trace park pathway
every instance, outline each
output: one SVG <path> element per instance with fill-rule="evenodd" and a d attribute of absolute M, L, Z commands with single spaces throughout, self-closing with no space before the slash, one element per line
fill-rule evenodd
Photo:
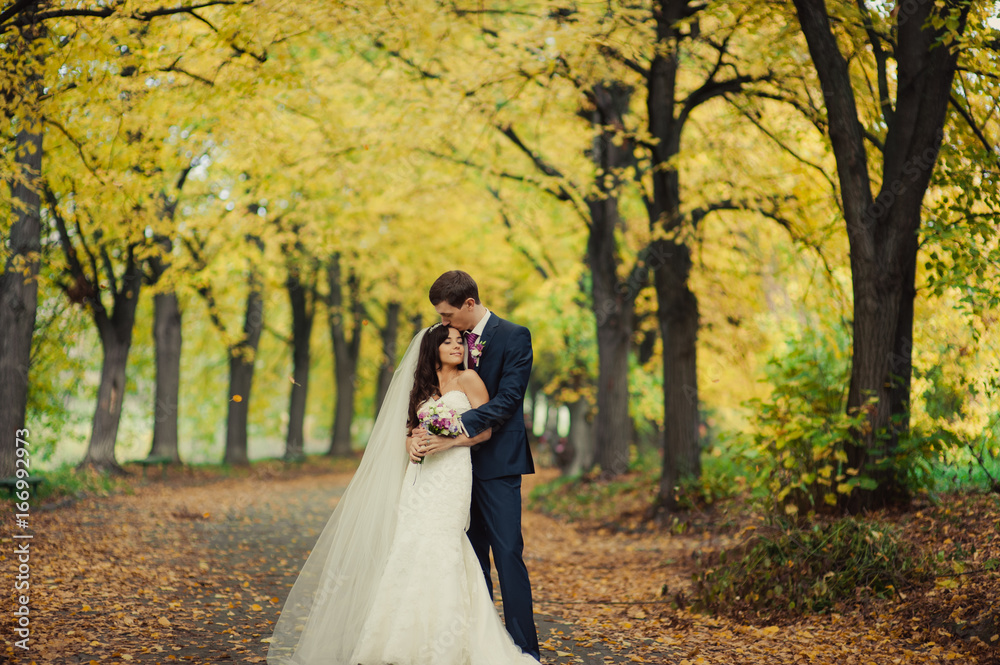
<path fill-rule="evenodd" d="M 12 612 L 0 613 L 0 664 L 264 663 L 268 638 L 290 587 L 352 474 L 352 465 L 311 462 L 306 468 L 287 472 L 280 463 L 259 463 L 230 477 L 196 470 L 172 470 L 167 478 L 134 479 L 134 493 L 33 505 L 31 512 L 30 603 L 31 630 L 30 651 L 15 650 Z M 751 625 L 671 607 L 689 597 L 694 554 L 732 545 L 739 533 L 721 524 L 694 524 L 682 532 L 630 531 L 622 525 L 574 525 L 524 511 L 525 557 L 531 575 L 543 662 L 549 665 L 605 665 L 638 662 L 678 665 L 859 665 L 972 664 L 978 661 L 956 650 L 960 645 L 940 645 L 916 634 L 909 618 L 885 612 L 801 616 L 801 621 L 779 625 Z M 0 524 L 0 587 L 13 590 L 18 563 L 13 556 L 12 519 Z M 523 492 L 554 475 L 545 471 L 525 478 Z M 999 661 L 986 659 L 977 665 L 993 665 Z"/>
<path fill-rule="evenodd" d="M 149 481 L 135 479 L 136 493 L 39 506 L 35 523 L 33 632 L 28 653 L 12 649 L 11 627 L 4 626 L 5 653 L 0 658 L 15 663 L 264 663 L 268 638 L 291 585 L 350 478 L 350 471 L 284 473 L 257 468 L 242 478 L 206 478 L 174 470 L 165 481 L 151 474 Z M 551 665 L 629 663 L 629 657 L 614 653 L 605 643 L 580 634 L 564 617 L 538 612 L 536 616 L 544 663 Z M 529 569 L 549 565 L 543 559 L 529 554 Z M 542 594 L 559 600 L 559 590 L 550 588 Z M 2 576 L 11 578 L 12 568 L 6 565 Z"/>

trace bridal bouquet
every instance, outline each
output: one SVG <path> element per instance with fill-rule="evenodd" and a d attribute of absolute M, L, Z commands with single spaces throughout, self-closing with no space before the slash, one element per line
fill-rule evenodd
<path fill-rule="evenodd" d="M 439 403 L 432 403 L 420 409 L 417 414 L 420 423 L 430 434 L 449 437 L 454 437 L 461 433 L 461 425 L 459 415 L 455 410 Z M 420 458 L 422 464 L 424 458 Z"/>

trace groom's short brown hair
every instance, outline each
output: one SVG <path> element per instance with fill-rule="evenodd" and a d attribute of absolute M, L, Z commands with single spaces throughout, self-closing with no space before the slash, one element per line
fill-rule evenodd
<path fill-rule="evenodd" d="M 476 304 L 480 304 L 478 287 L 474 279 L 466 272 L 459 270 L 452 270 L 441 275 L 431 286 L 429 292 L 430 303 L 435 306 L 441 302 L 447 301 L 452 307 L 461 307 L 467 299 L 472 298 Z"/>

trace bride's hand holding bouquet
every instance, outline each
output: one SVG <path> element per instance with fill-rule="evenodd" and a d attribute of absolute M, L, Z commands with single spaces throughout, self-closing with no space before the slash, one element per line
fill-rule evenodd
<path fill-rule="evenodd" d="M 460 417 L 455 410 L 440 403 L 436 402 L 425 405 L 418 411 L 419 427 L 413 431 L 412 436 L 416 440 L 418 452 L 422 453 L 416 463 L 422 463 L 426 455 L 445 451 L 456 445 L 458 435 L 462 433 Z"/>

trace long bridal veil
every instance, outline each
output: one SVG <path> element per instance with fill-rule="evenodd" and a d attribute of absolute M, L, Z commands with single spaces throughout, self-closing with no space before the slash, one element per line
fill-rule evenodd
<path fill-rule="evenodd" d="M 267 655 L 268 665 L 347 665 L 372 602 L 379 578 L 384 568 L 396 526 L 396 514 L 402 482 L 409 462 L 404 443 L 408 402 L 414 379 L 420 343 L 427 328 L 414 337 L 393 376 L 360 464 L 304 565 L 288 596 L 274 629 Z"/>

